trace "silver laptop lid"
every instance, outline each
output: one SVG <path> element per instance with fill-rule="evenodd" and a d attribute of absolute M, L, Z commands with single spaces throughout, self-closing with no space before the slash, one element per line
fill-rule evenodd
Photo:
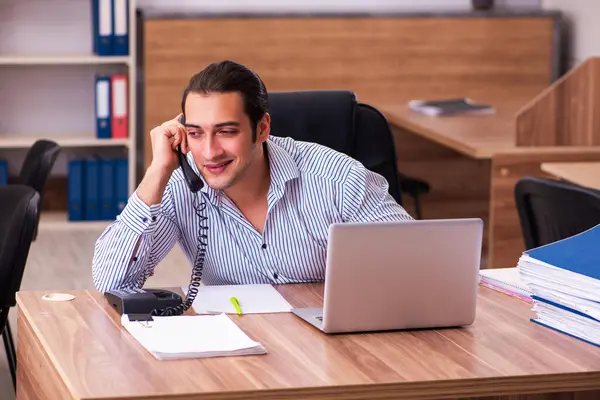
<path fill-rule="evenodd" d="M 323 317 L 323 330 L 327 332 L 345 332 L 459 326 L 472 324 L 475 314 L 483 230 L 482 219 L 446 219 L 393 222 L 361 223 L 343 223 L 330 225 L 328 248 Z"/>

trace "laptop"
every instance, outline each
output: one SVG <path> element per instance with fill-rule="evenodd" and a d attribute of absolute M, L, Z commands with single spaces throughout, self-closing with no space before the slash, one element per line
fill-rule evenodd
<path fill-rule="evenodd" d="M 325 333 L 340 333 L 414 329 L 457 327 L 471 325 L 475 318 L 483 232 L 483 220 L 476 218 L 461 219 L 422 220 L 393 222 L 349 223 L 335 223 L 330 226 L 326 266 L 323 308 L 294 308 L 291 312 Z"/>

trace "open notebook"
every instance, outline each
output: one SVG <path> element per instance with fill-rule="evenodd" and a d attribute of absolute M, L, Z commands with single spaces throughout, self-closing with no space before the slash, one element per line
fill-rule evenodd
<path fill-rule="evenodd" d="M 521 299 L 527 302 L 532 302 L 531 298 L 532 292 L 528 285 L 522 280 L 516 267 L 511 268 L 500 268 L 480 270 L 480 284 L 487 287 Z"/>
<path fill-rule="evenodd" d="M 153 321 L 130 321 L 126 313 L 122 318 L 122 324 L 129 333 L 149 352 L 159 360 L 172 360 L 179 359 L 266 354 L 266 350 L 261 344 L 250 339 L 226 314 L 212 315 L 178 316 L 161 316 L 153 317 Z"/>

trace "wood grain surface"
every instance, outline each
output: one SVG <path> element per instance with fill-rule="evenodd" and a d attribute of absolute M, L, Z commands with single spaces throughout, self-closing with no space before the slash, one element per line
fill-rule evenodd
<path fill-rule="evenodd" d="M 269 353 L 265 355 L 170 361 L 157 361 L 120 326 L 119 317 L 98 292 L 72 291 L 76 298 L 69 302 L 47 302 L 40 299 L 45 292 L 19 292 L 18 399 L 66 398 L 81 399 L 138 399 L 161 398 L 194 399 L 298 398 L 307 399 L 400 399 L 483 398 L 494 396 L 568 392 L 600 389 L 600 349 L 530 322 L 529 304 L 482 287 L 478 299 L 477 319 L 473 326 L 464 328 L 325 335 L 290 313 L 244 315 L 231 317 L 250 337 L 262 343 Z M 323 286 L 319 284 L 279 286 L 279 290 L 293 306 L 321 306 Z M 552 395 L 534 399 L 553 399 Z"/>
<path fill-rule="evenodd" d="M 463 96 L 483 88 L 490 91 L 501 90 L 509 86 L 535 88 L 531 96 L 536 95 L 551 82 L 552 74 L 555 20 L 552 16 L 492 18 L 474 16 L 465 18 L 444 17 L 428 18 L 315 17 L 299 18 L 200 18 L 145 20 L 144 25 L 144 131 L 146 135 L 154 127 L 176 116 L 179 111 L 182 93 L 190 78 L 210 63 L 226 59 L 232 59 L 248 66 L 258 73 L 269 91 L 328 89 L 354 90 L 360 101 L 400 101 L 445 96 Z M 146 140 L 146 167 L 151 159 L 150 143 Z"/>
<path fill-rule="evenodd" d="M 541 170 L 553 177 L 578 185 L 598 190 L 600 190 L 600 162 L 550 162 L 541 164 Z"/>
<path fill-rule="evenodd" d="M 575 67 L 529 102 L 516 116 L 516 143 L 520 146 L 596 146 L 600 145 L 600 116 L 598 112 L 600 105 L 600 57 L 591 57 Z"/>

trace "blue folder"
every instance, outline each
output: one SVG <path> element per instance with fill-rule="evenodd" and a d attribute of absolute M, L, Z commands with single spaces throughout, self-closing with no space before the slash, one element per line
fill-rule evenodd
<path fill-rule="evenodd" d="M 559 241 L 550 244 L 526 251 L 524 253 L 535 259 L 546 263 L 556 267 L 596 279 L 600 279 L 600 253 L 597 249 L 600 242 L 600 225 L 596 226 L 581 233 Z"/>
<path fill-rule="evenodd" d="M 115 165 L 115 211 L 117 215 L 121 213 L 126 205 L 128 200 L 129 194 L 129 187 L 128 182 L 129 182 L 128 159 L 114 159 Z"/>
<path fill-rule="evenodd" d="M 110 76 L 96 76 L 95 83 L 95 108 L 96 130 L 96 137 L 100 139 L 110 139 L 112 135 L 111 122 L 111 87 Z"/>
<path fill-rule="evenodd" d="M 8 184 L 8 166 L 6 161 L 1 160 L 0 163 L 0 186 L 3 186 Z"/>
<path fill-rule="evenodd" d="M 112 56 L 114 52 L 114 13 L 113 0 L 91 0 L 92 10 L 92 27 L 93 51 L 96 55 L 103 56 Z"/>
<path fill-rule="evenodd" d="M 83 161 L 79 160 L 73 160 L 68 162 L 68 176 L 67 180 L 68 192 L 68 220 L 73 221 L 80 221 L 84 219 L 83 200 Z"/>
<path fill-rule="evenodd" d="M 3 186 L 8 184 L 8 165 L 7 161 L 1 160 L 0 163 L 0 186 Z"/>
<path fill-rule="evenodd" d="M 95 159 L 84 160 L 84 205 L 85 203 L 84 219 L 89 221 L 100 220 L 100 204 L 99 181 L 99 161 Z"/>
<path fill-rule="evenodd" d="M 104 159 L 100 161 L 100 205 L 101 203 L 100 216 L 100 220 L 114 220 L 116 213 L 115 198 L 114 194 L 115 190 L 114 179 L 114 163 L 112 159 Z"/>
<path fill-rule="evenodd" d="M 577 310 L 571 308 L 543 298 L 535 295 L 531 298 L 539 302 L 543 302 L 567 312 L 572 313 L 591 320 L 596 322 L 600 322 L 599 320 Z M 587 343 L 600 347 L 600 343 L 595 343 L 569 332 L 566 332 L 558 328 L 545 323 L 535 318 L 531 318 L 531 321 L 540 325 L 554 330 L 558 332 L 569 336 Z"/>
<path fill-rule="evenodd" d="M 547 324 L 540 321 L 536 319 L 531 319 L 531 321 L 541 326 L 551 329 L 555 331 L 566 335 L 584 342 L 593 345 L 600 348 L 600 344 L 595 343 L 577 336 L 568 332 L 566 332 L 553 326 Z"/>
<path fill-rule="evenodd" d="M 114 40 L 113 44 L 114 48 L 113 55 L 124 56 L 129 55 L 129 0 L 113 0 L 114 20 Z"/>

